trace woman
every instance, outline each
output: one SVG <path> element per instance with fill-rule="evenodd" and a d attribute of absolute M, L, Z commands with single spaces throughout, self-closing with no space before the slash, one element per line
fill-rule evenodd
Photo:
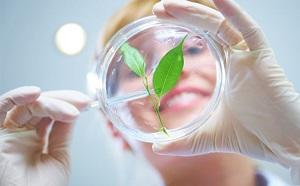
<path fill-rule="evenodd" d="M 200 156 L 189 157 L 181 157 L 159 156 L 153 153 L 151 145 L 146 143 L 140 143 L 138 148 L 135 143 L 134 150 L 140 152 L 141 148 L 144 155 L 151 164 L 158 170 L 166 185 L 225 185 L 230 182 L 230 185 L 247 185 L 247 179 L 249 185 L 254 185 L 255 179 L 255 165 L 248 159 L 232 154 L 208 154 Z M 169 94 L 162 99 L 161 106 L 161 114 L 168 129 L 180 124 L 193 119 L 195 115 L 197 116 L 210 97 L 215 85 L 215 67 L 212 65 L 214 58 L 209 51 L 206 43 L 202 39 L 198 42 L 191 42 L 189 39 L 185 41 L 184 47 L 185 57 L 185 65 L 180 80 L 175 88 Z M 146 3 L 141 3 L 141 1 L 133 1 L 122 10 L 113 16 L 117 19 L 110 20 L 109 25 L 103 35 L 102 41 L 104 46 L 112 35 L 129 22 L 131 22 L 137 19 L 151 14 L 151 0 Z M 136 123 L 141 130 L 148 131 L 152 131 L 159 126 L 156 117 L 149 99 L 140 99 L 138 103 L 129 103 L 129 107 Z M 122 91 L 135 90 L 141 87 L 140 79 L 133 74 L 131 75 L 130 70 L 126 66 L 121 68 L 119 76 L 122 77 L 122 84 L 120 88 Z M 154 54 L 158 59 L 162 56 L 161 51 L 165 51 L 162 46 L 158 47 L 155 42 L 150 40 L 145 43 L 136 38 L 129 43 L 133 46 L 141 46 L 140 42 L 144 43 L 142 48 L 144 56 L 150 58 Z M 159 2 L 154 9 L 155 14 L 163 18 L 168 18 Z M 117 130 L 113 129 L 114 135 L 119 137 L 123 141 L 124 146 L 128 146 L 127 142 Z M 215 6 L 208 1 L 196 1 L 211 7 Z M 175 97 L 184 96 L 189 101 L 183 100 L 179 101 Z M 177 3 L 181 6 L 193 7 L 194 4 L 187 4 Z M 239 34 L 238 37 L 232 38 L 231 42 L 238 42 L 235 40 L 241 36 Z M 174 116 L 175 111 L 180 113 L 180 118 Z M 201 42 L 202 48 L 194 44 Z M 221 177 L 224 172 L 228 176 Z M 245 47 L 242 43 L 238 47 Z M 129 12 L 137 12 L 134 15 Z M 221 173 L 217 176 L 215 172 Z M 165 1 L 166 5 L 169 2 Z M 240 173 L 238 176 L 236 172 Z"/>
<path fill-rule="evenodd" d="M 184 1 L 178 3 L 174 1 L 165 1 L 156 5 L 154 11 L 157 16 L 167 19 L 177 19 L 194 24 L 201 24 L 203 12 L 210 17 L 209 22 L 214 22 L 207 29 L 218 36 L 221 41 L 232 46 L 244 39 L 249 50 L 257 50 L 260 55 L 256 57 L 255 53 L 251 56 L 236 55 L 232 57 L 230 80 L 242 80 L 237 82 L 233 81 L 225 91 L 227 98 L 221 106 L 215 116 L 211 118 L 206 128 L 200 128 L 198 132 L 175 143 L 155 145 L 155 150 L 161 153 L 183 154 L 188 156 L 193 154 L 206 154 L 190 158 L 168 157 L 158 156 L 152 153 L 150 146 L 146 144 L 142 145 L 145 156 L 159 172 L 167 185 L 256 185 L 255 169 L 249 160 L 234 154 L 207 154 L 211 152 L 235 152 L 258 158 L 276 161 L 293 169 L 296 177 L 297 169 L 297 147 L 299 147 L 298 131 L 299 115 L 299 104 L 295 98 L 299 97 L 289 84 L 274 84 L 274 82 L 287 82 L 278 68 L 267 68 L 263 65 L 273 65 L 274 57 L 269 53 L 260 53 L 260 50 L 266 47 L 263 37 L 256 28 L 252 32 L 248 32 L 253 25 L 251 20 L 245 17 L 245 13 L 240 11 L 231 1 L 222 1 L 214 0 L 216 5 L 226 18 L 228 22 L 224 22 L 223 16 L 201 6 Z M 1 150 L 0 159 L 2 174 L 1 185 L 25 185 L 66 185 L 68 170 L 68 146 L 69 136 L 72 128 L 71 124 L 79 113 L 88 103 L 89 99 L 79 93 L 70 91 L 61 91 L 41 93 L 38 88 L 31 87 L 18 89 L 1 96 L 0 102 L 1 108 L 0 122 L 2 126 L 1 134 Z M 50 122 L 50 118 L 58 122 L 54 124 L 49 141 L 49 145 L 45 144 L 44 135 L 46 129 Z M 284 126 L 277 124 L 283 120 L 260 116 L 251 114 L 254 109 L 258 109 L 267 116 L 278 117 L 282 116 L 288 124 Z M 293 113 L 292 115 L 277 112 L 273 115 L 269 114 L 278 107 L 268 107 L 269 105 L 276 106 L 276 104 Z M 279 135 L 283 129 L 289 133 L 291 138 L 284 139 Z M 244 85 L 256 86 L 260 85 L 256 93 Z M 271 98 L 265 102 L 265 91 L 271 94 Z M 267 118 L 272 125 L 271 129 L 262 120 Z M 260 81 L 256 80 L 251 72 L 257 72 Z M 42 153 L 44 145 L 47 146 L 48 153 Z M 254 68 L 246 68 L 252 64 L 260 64 Z M 27 130 L 27 128 L 35 128 L 37 133 L 33 130 Z M 288 156 L 282 156 L 282 152 L 286 152 Z M 279 76 L 274 76 L 274 69 Z M 266 108 L 262 103 L 269 103 Z M 233 101 L 230 96 L 236 96 Z M 258 63 L 267 61 L 271 63 Z M 247 76 L 241 73 L 247 72 Z M 277 144 L 271 144 L 273 140 Z M 204 166 L 207 169 L 199 169 Z M 235 117 L 237 112 L 239 117 Z"/>

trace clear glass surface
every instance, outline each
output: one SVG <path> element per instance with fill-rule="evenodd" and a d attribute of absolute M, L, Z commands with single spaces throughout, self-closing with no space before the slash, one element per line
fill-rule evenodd
<path fill-rule="evenodd" d="M 147 142 L 161 142 L 173 140 L 189 134 L 202 126 L 215 110 L 219 102 L 225 81 L 224 70 L 224 52 L 218 43 L 216 43 L 208 33 L 196 27 L 179 23 L 164 21 L 151 16 L 146 18 L 141 19 L 126 26 L 117 33 L 109 42 L 102 53 L 97 65 L 96 72 L 100 82 L 98 93 L 98 98 L 101 108 L 105 114 L 120 131 L 139 140 Z M 152 82 L 153 74 L 162 57 L 179 43 L 186 36 L 187 36 L 183 44 L 184 66 L 179 80 L 174 88 L 161 98 L 159 110 L 163 123 L 167 129 L 167 134 L 159 131 L 160 123 L 154 109 L 150 98 L 145 89 L 142 78 L 133 73 L 125 63 L 120 47 L 126 42 L 131 46 L 137 49 L 142 55 L 146 64 L 146 72 L 150 85 L 150 92 L 155 96 Z"/>

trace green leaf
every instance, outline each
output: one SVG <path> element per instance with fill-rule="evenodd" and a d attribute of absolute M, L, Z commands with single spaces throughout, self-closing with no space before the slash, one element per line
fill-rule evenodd
<path fill-rule="evenodd" d="M 153 84 L 154 90 L 157 96 L 160 98 L 173 88 L 176 84 L 178 80 L 180 77 L 183 67 L 184 63 L 183 50 L 183 43 L 184 41 L 187 36 L 185 36 L 176 47 L 173 48 L 164 55 L 160 61 L 158 66 L 155 71 L 153 77 Z"/>
<path fill-rule="evenodd" d="M 123 56 L 124 56 L 124 60 L 127 65 L 136 75 L 140 77 L 144 77 L 145 75 L 145 71 L 146 65 L 143 57 L 137 49 L 131 46 L 126 42 L 120 48 L 120 50 Z"/>

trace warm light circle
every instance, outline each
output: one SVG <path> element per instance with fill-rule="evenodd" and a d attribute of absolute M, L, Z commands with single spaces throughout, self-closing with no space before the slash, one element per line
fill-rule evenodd
<path fill-rule="evenodd" d="M 74 23 L 67 23 L 69 24 L 62 25 L 58 30 L 56 33 L 55 38 L 55 42 L 58 49 L 63 53 L 67 55 L 74 55 L 80 53 L 85 45 L 86 41 L 86 34 L 84 30 L 81 25 Z"/>

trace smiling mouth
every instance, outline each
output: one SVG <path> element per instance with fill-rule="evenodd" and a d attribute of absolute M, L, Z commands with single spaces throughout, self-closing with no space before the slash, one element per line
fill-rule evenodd
<path fill-rule="evenodd" d="M 199 104 L 206 102 L 210 97 L 211 96 L 211 92 L 197 88 L 193 87 L 187 87 L 183 88 L 178 88 L 173 90 L 168 94 L 161 100 L 160 111 L 163 112 L 177 112 L 186 109 L 191 109 L 199 106 Z"/>

